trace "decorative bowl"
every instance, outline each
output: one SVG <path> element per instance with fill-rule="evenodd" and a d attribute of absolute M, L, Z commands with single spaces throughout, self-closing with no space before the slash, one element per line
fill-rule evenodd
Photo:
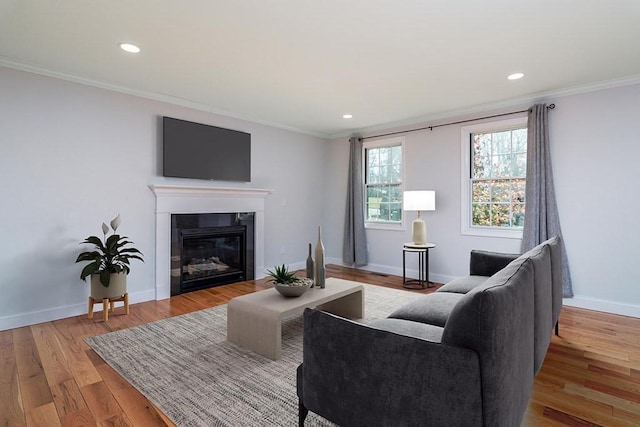
<path fill-rule="evenodd" d="M 277 291 L 282 295 L 286 297 L 296 297 L 300 296 L 306 292 L 312 285 L 314 283 L 312 279 L 305 278 L 301 278 L 298 282 L 291 284 L 287 284 L 275 283 L 274 286 Z"/>

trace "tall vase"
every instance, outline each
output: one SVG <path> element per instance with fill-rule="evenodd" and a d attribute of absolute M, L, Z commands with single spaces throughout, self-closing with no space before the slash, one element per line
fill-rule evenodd
<path fill-rule="evenodd" d="M 310 279 L 314 279 L 314 262 L 312 256 L 312 245 L 313 244 L 309 243 L 308 252 L 308 256 L 306 262 L 306 277 Z"/>
<path fill-rule="evenodd" d="M 321 227 L 318 227 L 318 239 L 315 250 L 315 283 L 321 288 L 325 288 L 325 276 L 324 253 L 324 248 L 321 236 Z"/>

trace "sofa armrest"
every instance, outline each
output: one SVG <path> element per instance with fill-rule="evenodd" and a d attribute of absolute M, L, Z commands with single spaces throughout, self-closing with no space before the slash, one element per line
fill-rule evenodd
<path fill-rule="evenodd" d="M 477 250 L 472 250 L 470 256 L 470 275 L 489 276 L 493 275 L 505 267 L 511 262 L 520 256 L 519 254 L 514 254 L 493 252 Z"/>
<path fill-rule="evenodd" d="M 479 360 L 474 351 L 401 335 L 377 329 L 317 310 L 307 309 L 304 314 L 303 364 L 300 378 L 304 383 L 298 385 L 301 402 L 307 409 L 341 426 L 360 425 L 459 425 L 482 425 L 482 407 Z"/>

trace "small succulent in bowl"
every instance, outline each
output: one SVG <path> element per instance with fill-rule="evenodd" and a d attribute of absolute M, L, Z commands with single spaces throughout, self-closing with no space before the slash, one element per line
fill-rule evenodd
<path fill-rule="evenodd" d="M 287 266 L 283 265 L 281 266 L 277 266 L 272 270 L 267 270 L 267 272 L 271 278 L 270 282 L 274 283 L 274 286 L 278 292 L 287 297 L 296 297 L 303 294 L 314 284 L 312 279 L 297 277 L 294 272 L 290 272 Z"/>

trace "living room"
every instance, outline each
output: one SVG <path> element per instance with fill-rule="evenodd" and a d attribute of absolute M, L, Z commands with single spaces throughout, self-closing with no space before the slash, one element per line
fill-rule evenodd
<path fill-rule="evenodd" d="M 59 64 L 58 69 L 19 61 L 3 50 L 0 60 L 0 128 L 3 132 L 0 171 L 3 197 L 0 269 L 0 331 L 85 314 L 88 286 L 79 280 L 81 266 L 73 263 L 87 234 L 100 234 L 100 224 L 120 214 L 123 220 L 121 229 L 145 255 L 145 262 L 134 265 L 127 281 L 132 304 L 156 299 L 156 199 L 149 185 L 258 188 L 270 190 L 264 209 L 264 269 L 283 264 L 302 269 L 310 241 L 315 243 L 318 225 L 322 227 L 327 263 L 341 265 L 349 150 L 348 137 L 357 131 L 364 137 L 425 127 L 404 133 L 406 190 L 436 190 L 437 210 L 425 213 L 430 241 L 438 245 L 430 253 L 430 279 L 440 284 L 468 273 L 469 252 L 474 249 L 519 253 L 521 240 L 462 235 L 461 230 L 462 124 L 432 128 L 427 126 L 525 110 L 536 102 L 554 103 L 556 108 L 549 112 L 550 136 L 556 194 L 573 283 L 574 298 L 565 299 L 564 305 L 640 318 L 640 272 L 634 267 L 640 229 L 634 214 L 640 205 L 633 183 L 637 181 L 635 169 L 640 150 L 637 140 L 640 128 L 640 70 L 587 83 L 566 81 L 563 86 L 524 96 L 511 96 L 507 85 L 498 101 L 451 107 L 425 119 L 352 129 L 347 125 L 339 132 L 304 131 L 246 115 L 223 114 L 226 110 L 203 109 L 201 104 L 144 90 L 143 81 L 140 88 L 123 87 L 113 82 L 80 77 Z M 163 178 L 161 117 L 166 116 L 247 132 L 252 135 L 252 174 L 250 184 Z M 367 229 L 369 263 L 364 270 L 402 276 L 402 244 L 411 240 L 411 223 L 416 213 L 410 212 L 401 230 Z M 303 99 L 289 108 L 303 109 L 314 100 Z"/>

